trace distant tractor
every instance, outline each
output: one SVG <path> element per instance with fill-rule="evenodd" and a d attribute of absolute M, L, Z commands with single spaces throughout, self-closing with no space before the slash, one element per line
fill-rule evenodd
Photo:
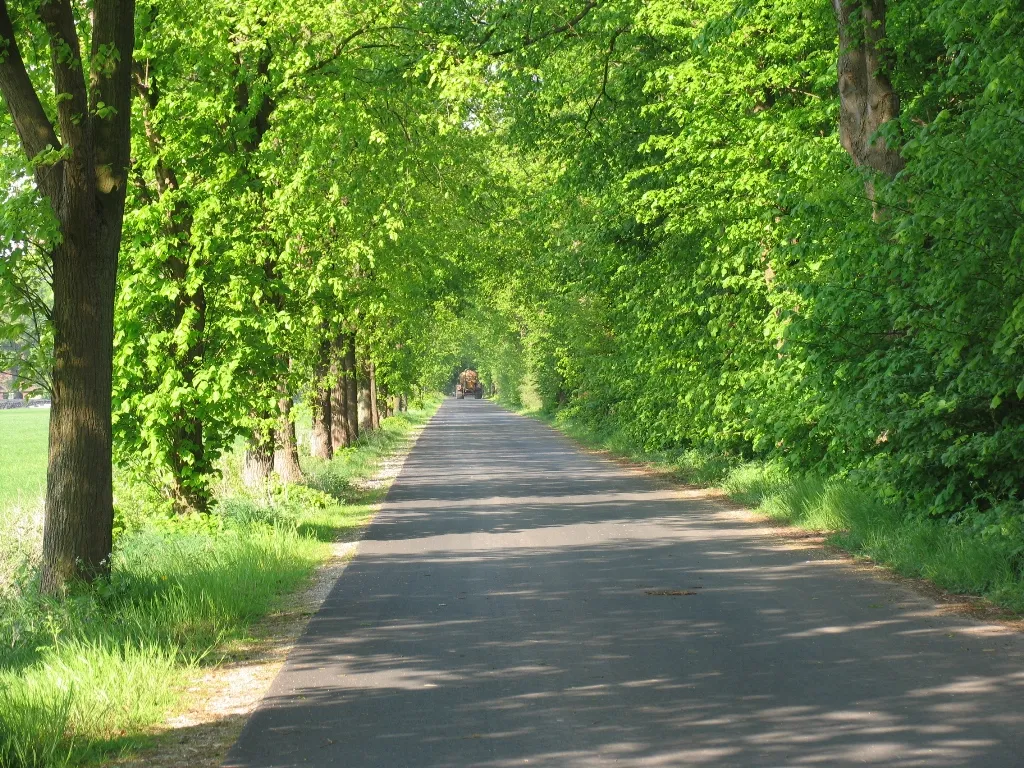
<path fill-rule="evenodd" d="M 460 374 L 458 380 L 456 387 L 456 399 L 463 399 L 468 395 L 472 395 L 477 399 L 482 399 L 484 392 L 482 383 L 477 372 L 471 369 L 467 369 Z"/>

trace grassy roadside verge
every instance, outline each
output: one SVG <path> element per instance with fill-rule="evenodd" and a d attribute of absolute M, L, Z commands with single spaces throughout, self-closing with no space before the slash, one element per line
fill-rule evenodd
<path fill-rule="evenodd" d="M 215 515 L 178 519 L 147 509 L 140 496 L 119 500 L 119 531 L 109 582 L 79 591 L 60 603 L 41 599 L 32 589 L 33 568 L 31 542 L 18 548 L 0 547 L 0 557 L 14 577 L 0 585 L 0 767 L 9 768 L 82 765 L 146 744 L 153 727 L 185 706 L 184 693 L 203 668 L 218 664 L 232 649 L 246 642 L 255 624 L 307 583 L 317 567 L 332 555 L 332 541 L 353 536 L 370 518 L 383 490 L 362 491 L 357 483 L 374 475 L 382 460 L 398 451 L 411 431 L 427 421 L 440 403 L 433 399 L 417 410 L 387 419 L 379 431 L 364 436 L 357 446 L 339 452 L 332 462 L 303 461 L 308 480 L 300 486 L 272 486 L 256 494 L 244 491 L 236 481 L 234 463 L 226 462 Z M 22 522 L 38 512 L 14 507 L 0 513 L 0 525 L 23 524 L 29 540 L 39 529 Z"/>
<path fill-rule="evenodd" d="M 983 596 L 1001 609 L 1018 614 L 1024 611 L 1024 541 L 1017 531 L 976 531 L 962 526 L 915 517 L 882 502 L 869 489 L 849 478 L 823 478 L 796 475 L 781 464 L 758 462 L 737 462 L 726 457 L 695 450 L 649 452 L 632 442 L 621 431 L 595 428 L 564 414 L 554 416 L 538 411 L 519 411 L 547 423 L 586 447 L 605 450 L 616 456 L 644 464 L 685 484 L 720 488 L 733 499 L 776 522 L 826 534 L 826 542 L 856 556 L 870 558 L 904 576 L 925 579 L 952 593 Z"/>

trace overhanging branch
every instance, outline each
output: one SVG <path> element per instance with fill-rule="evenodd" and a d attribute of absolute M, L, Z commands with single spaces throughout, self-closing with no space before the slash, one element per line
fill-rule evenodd
<path fill-rule="evenodd" d="M 6 0 L 0 0 L 0 89 L 10 113 L 24 151 L 29 160 L 33 160 L 47 150 L 60 150 L 61 144 L 32 84 L 14 34 Z M 60 187 L 60 169 L 50 164 L 36 168 L 36 179 L 44 194 L 52 197 Z"/>
<path fill-rule="evenodd" d="M 587 0 L 579 12 L 564 23 L 548 29 L 535 36 L 531 32 L 529 27 L 518 43 L 498 50 L 489 52 L 489 56 L 500 57 L 530 47 L 553 36 L 568 32 L 575 31 L 575 27 L 595 9 L 602 4 L 603 0 Z M 493 36 L 493 31 L 499 22 L 481 38 L 485 42 Z"/>

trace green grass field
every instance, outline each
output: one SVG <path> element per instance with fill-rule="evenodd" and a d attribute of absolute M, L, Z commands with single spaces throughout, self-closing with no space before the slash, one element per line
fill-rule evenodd
<path fill-rule="evenodd" d="M 14 410 L 0 410 L 0 509 L 20 501 L 33 506 L 45 491 L 49 408 L 23 408 Z"/>

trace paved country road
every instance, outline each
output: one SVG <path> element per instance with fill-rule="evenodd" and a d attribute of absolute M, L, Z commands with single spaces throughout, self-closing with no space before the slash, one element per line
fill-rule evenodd
<path fill-rule="evenodd" d="M 313 766 L 372 768 L 644 766 L 1024 766 L 1024 645 L 1018 635 L 938 613 L 923 597 L 845 565 L 816 562 L 697 492 L 672 491 L 612 463 L 580 452 L 550 428 L 481 400 L 447 401 L 423 433 L 354 559 L 294 649 L 285 667 L 229 755 L 227 765 L 242 768 Z"/>

